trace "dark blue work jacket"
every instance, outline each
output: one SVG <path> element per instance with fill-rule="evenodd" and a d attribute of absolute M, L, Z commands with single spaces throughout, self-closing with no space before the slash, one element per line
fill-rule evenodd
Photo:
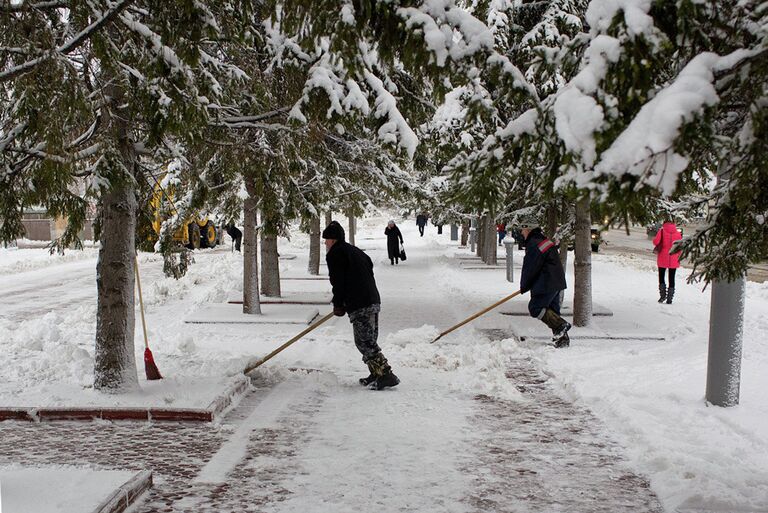
<path fill-rule="evenodd" d="M 553 293 L 567 288 L 564 271 L 560 261 L 559 255 L 556 245 L 544 236 L 540 228 L 536 228 L 530 232 L 524 243 L 526 249 L 521 276 L 520 285 L 522 294 L 531 291 L 532 295 Z"/>

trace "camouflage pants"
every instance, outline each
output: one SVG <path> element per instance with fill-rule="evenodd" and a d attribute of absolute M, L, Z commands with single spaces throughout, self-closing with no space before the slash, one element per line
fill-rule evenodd
<path fill-rule="evenodd" d="M 349 319 L 353 326 L 354 341 L 357 348 L 363 356 L 364 362 L 381 352 L 381 350 L 377 343 L 378 333 L 378 315 L 380 311 L 380 304 L 373 304 L 373 305 L 353 311 L 348 314 Z"/>

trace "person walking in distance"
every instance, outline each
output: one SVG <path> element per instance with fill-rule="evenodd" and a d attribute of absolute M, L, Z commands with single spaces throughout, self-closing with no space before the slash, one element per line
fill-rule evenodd
<path fill-rule="evenodd" d="M 502 222 L 497 224 L 498 244 L 500 246 L 502 246 L 504 238 L 505 238 L 506 234 L 506 224 Z"/>
<path fill-rule="evenodd" d="M 658 279 L 659 283 L 659 303 L 663 303 L 672 304 L 675 291 L 675 276 L 677 268 L 679 268 L 679 258 L 680 252 L 670 253 L 673 244 L 678 240 L 682 239 L 682 235 L 678 230 L 674 222 L 667 220 L 658 231 L 653 240 L 654 250 L 657 254 Z M 665 275 L 668 271 L 668 288 L 665 280 Z"/>
<path fill-rule="evenodd" d="M 234 244 L 234 249 L 237 251 L 241 251 L 242 231 L 237 228 L 234 224 L 227 224 L 223 227 L 231 238 Z"/>
<path fill-rule="evenodd" d="M 521 293 L 531 292 L 531 298 L 528 305 L 530 315 L 542 321 L 552 330 L 554 343 L 557 348 L 568 347 L 570 343 L 568 332 L 572 325 L 560 317 L 560 293 L 567 288 L 564 272 L 556 245 L 544 235 L 536 219 L 524 219 L 519 226 L 525 242 L 525 254 L 521 273 L 520 286 Z"/>
<path fill-rule="evenodd" d="M 384 232 L 387 237 L 387 244 L 388 256 L 392 265 L 399 264 L 400 252 L 399 248 L 403 241 L 403 236 L 393 220 L 389 220 Z"/>
<path fill-rule="evenodd" d="M 380 296 L 374 279 L 373 264 L 369 256 L 358 248 L 346 242 L 343 228 L 338 222 L 332 221 L 322 233 L 327 250 L 326 259 L 333 296 L 332 301 L 334 315 L 341 316 L 347 314 L 352 325 L 355 344 L 369 370 L 369 376 L 359 379 L 360 384 L 376 390 L 397 386 L 401 382 L 393 372 L 377 343 L 378 333 L 378 318 L 380 310 Z"/>
<path fill-rule="evenodd" d="M 418 227 L 420 234 L 421 237 L 423 237 L 426 224 L 427 224 L 428 217 L 425 213 L 421 212 L 423 213 L 418 214 L 416 218 L 416 223 Z"/>

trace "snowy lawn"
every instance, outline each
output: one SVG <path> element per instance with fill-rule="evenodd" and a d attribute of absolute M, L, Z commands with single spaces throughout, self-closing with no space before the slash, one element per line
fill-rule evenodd
<path fill-rule="evenodd" d="M 477 393 L 511 401 L 525 400 L 505 373 L 513 358 L 530 358 L 546 372 L 565 397 L 592 410 L 625 448 L 635 470 L 649 477 L 666 510 L 761 510 L 768 502 L 768 405 L 763 393 L 768 386 L 768 285 L 747 284 L 741 405 L 730 410 L 706 406 L 704 398 L 710 292 L 684 282 L 688 271 L 679 272 L 675 304 L 657 304 L 656 268 L 650 257 L 593 254 L 593 300 L 613 311 L 613 317 L 595 317 L 591 330 L 628 334 L 663 333 L 667 340 L 581 340 L 575 335 L 570 350 L 557 350 L 537 339 L 519 342 L 509 337 L 515 326 L 546 336 L 546 327 L 529 318 L 492 313 L 430 345 L 436 334 L 515 290 L 517 283 L 507 283 L 503 271 L 462 270 L 447 228 L 439 237 L 431 225 L 422 239 L 412 221 L 400 223 L 409 259 L 398 266 L 389 266 L 383 233 L 387 217 L 361 219 L 357 237 L 374 261 L 382 302 L 380 345 L 403 384 L 372 401 L 369 392 L 357 386 L 357 378 L 367 373 L 353 344 L 349 319 L 336 317 L 267 363 L 261 373 L 283 373 L 294 367 L 322 370 L 330 394 L 312 429 L 314 439 L 298 456 L 311 471 L 299 478 L 296 508 L 320 500 L 348 507 L 355 493 L 365 494 L 365 467 L 370 448 L 395 467 L 423 473 L 422 463 L 450 451 L 454 460 L 424 474 L 424 486 L 445 492 L 447 508 L 468 484 L 465 475 L 446 475 L 442 485 L 435 472 L 458 467 L 476 441 L 468 430 L 473 398 Z M 249 359 L 265 355 L 301 330 L 301 326 L 257 325 L 191 325 L 183 322 L 193 311 L 208 303 L 227 303 L 233 291 L 242 290 L 242 257 L 223 248 L 198 252 L 187 276 L 179 281 L 162 277 L 162 262 L 154 255 L 140 255 L 150 344 L 166 382 L 188 383 L 238 374 Z M 11 274 L 0 308 L 13 310 L 15 319 L 0 319 L 0 345 L 7 359 L 0 371 L 0 396 L 3 404 L 29 393 L 43 399 L 53 391 L 66 390 L 70 401 L 90 393 L 95 316 L 95 263 L 88 272 L 82 269 L 62 279 L 32 271 Z M 292 277 L 305 276 L 308 241 L 298 234 L 290 241 L 280 240 L 280 253 L 298 255 L 294 260 L 281 261 L 281 271 Z M 312 296 L 331 287 L 322 280 L 286 280 L 286 289 L 292 294 Z M 394 475 L 389 483 L 404 503 L 420 504 L 418 494 Z M 354 446 L 360 415 L 372 418 L 364 427 L 371 447 Z M 412 453 L 387 453 L 386 442 L 395 432 Z M 41 289 L 60 300 L 47 313 L 38 301 Z M 333 454 L 338 477 L 327 482 L 329 454 Z M 142 335 L 137 324 L 136 339 L 137 361 L 141 365 Z M 349 498 L 332 496 L 336 485 L 351 489 Z M 398 421 L 404 417 L 418 424 L 403 432 Z M 360 487 L 354 487 L 355 471 L 360 471 Z M 516 278 L 522 256 L 516 252 Z M 72 264 L 54 264 L 51 271 Z M 511 300 L 524 305 L 528 297 Z"/>
<path fill-rule="evenodd" d="M 67 466 L 49 467 L 27 467 L 15 466 L 0 466 L 0 511 L 6 513 L 86 513 L 94 510 L 118 488 L 131 479 L 137 473 L 133 471 L 100 470 L 88 468 Z"/>

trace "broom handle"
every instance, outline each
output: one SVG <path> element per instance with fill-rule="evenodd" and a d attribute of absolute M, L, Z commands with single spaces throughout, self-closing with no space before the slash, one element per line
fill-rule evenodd
<path fill-rule="evenodd" d="M 145 348 L 148 348 L 148 340 L 145 320 L 142 293 L 140 279 L 137 256 L 135 256 L 135 272 L 138 289 L 139 295 L 140 306 L 142 325 L 144 337 L 145 344 Z"/>
<path fill-rule="evenodd" d="M 444 336 L 475 319 L 500 305 L 509 300 L 520 294 L 522 292 L 519 290 L 515 292 L 486 308 L 482 310 L 468 318 L 456 325 L 441 333 L 438 337 L 434 339 L 431 343 L 435 342 Z"/>
<path fill-rule="evenodd" d="M 255 363 L 247 367 L 243 372 L 246 374 L 260 366 L 285 349 L 292 344 L 330 319 L 334 314 L 332 311 L 326 315 L 294 337 Z"/>

